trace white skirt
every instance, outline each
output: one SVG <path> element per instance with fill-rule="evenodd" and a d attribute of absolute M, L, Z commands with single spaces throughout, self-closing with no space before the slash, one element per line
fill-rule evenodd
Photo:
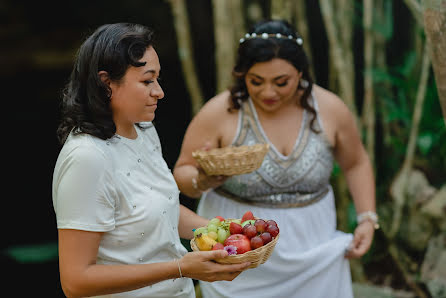
<path fill-rule="evenodd" d="M 336 230 L 336 212 L 333 192 L 331 188 L 329 192 L 323 199 L 308 206 L 296 208 L 266 208 L 241 203 L 221 196 L 212 191 L 205 194 L 201 199 L 197 209 L 198 214 L 209 219 L 219 215 L 225 218 L 241 218 L 246 211 L 250 210 L 258 218 L 275 220 L 280 228 L 280 237 L 269 260 L 256 268 L 247 270 L 242 273 L 232 282 L 224 281 L 210 283 L 200 281 L 201 292 L 204 298 L 228 297 L 245 297 L 268 298 L 272 297 L 353 298 L 352 286 L 349 263 L 344 255 L 353 238 L 353 234 L 347 234 Z"/>

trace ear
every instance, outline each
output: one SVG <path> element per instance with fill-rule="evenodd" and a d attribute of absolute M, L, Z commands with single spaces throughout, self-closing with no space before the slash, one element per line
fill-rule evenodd
<path fill-rule="evenodd" d="M 105 71 L 99 71 L 98 74 L 99 77 L 103 83 L 110 87 L 110 79 L 108 73 Z"/>

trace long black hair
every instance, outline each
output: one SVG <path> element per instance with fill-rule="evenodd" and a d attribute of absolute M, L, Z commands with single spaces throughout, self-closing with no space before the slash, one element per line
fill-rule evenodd
<path fill-rule="evenodd" d="M 275 58 L 284 59 L 293 65 L 302 75 L 301 80 L 307 82 L 304 84 L 299 84 L 298 88 L 303 89 L 303 93 L 300 99 L 300 105 L 312 114 L 311 127 L 314 131 L 313 124 L 316 117 L 316 111 L 309 101 L 312 89 L 313 83 L 309 70 L 309 61 L 301 44 L 295 41 L 300 37 L 290 24 L 286 21 L 282 20 L 263 20 L 253 25 L 248 34 L 256 33 L 259 38 L 248 38 L 241 42 L 237 54 L 236 63 L 233 69 L 234 84 L 230 89 L 233 109 L 240 109 L 240 103 L 247 100 L 249 96 L 245 81 L 245 77 L 249 69 L 256 63 L 269 61 Z M 279 34 L 286 37 L 292 36 L 292 38 L 277 38 L 270 35 L 268 38 L 261 38 L 262 33 L 273 34 Z"/>
<path fill-rule="evenodd" d="M 104 24 L 96 29 L 83 43 L 78 51 L 70 78 L 63 92 L 61 113 L 62 119 L 57 131 L 58 140 L 63 143 L 72 130 L 74 134 L 87 133 L 102 139 L 112 138 L 117 130 L 112 117 L 112 111 L 110 105 L 111 89 L 99 78 L 98 71 L 106 71 L 111 81 L 119 82 L 123 77 L 130 66 L 140 67 L 146 64 L 138 62 L 143 56 L 146 50 L 153 42 L 153 31 L 142 25 L 126 23 Z"/>

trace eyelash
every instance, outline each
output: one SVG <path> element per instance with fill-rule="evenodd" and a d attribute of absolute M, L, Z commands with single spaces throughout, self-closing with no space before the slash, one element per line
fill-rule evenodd
<path fill-rule="evenodd" d="M 275 84 L 279 87 L 283 87 L 287 85 L 288 81 L 286 81 L 282 83 L 277 83 Z M 256 85 L 254 86 L 259 86 L 263 83 L 259 82 L 256 82 L 258 81 L 251 80 L 251 84 Z"/>
<path fill-rule="evenodd" d="M 148 85 L 154 82 L 153 80 L 147 80 L 143 81 L 144 84 Z M 159 78 L 161 77 L 157 78 L 158 83 L 161 83 L 161 78 Z"/>

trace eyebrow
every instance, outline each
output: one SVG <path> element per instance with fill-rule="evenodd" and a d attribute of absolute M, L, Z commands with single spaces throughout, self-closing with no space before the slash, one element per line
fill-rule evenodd
<path fill-rule="evenodd" d="M 277 80 L 283 78 L 283 77 L 287 77 L 290 75 L 285 74 L 283 75 L 278 76 L 274 78 L 273 79 L 273 80 Z M 260 76 L 253 73 L 248 73 L 247 75 L 255 76 L 256 77 L 263 80 L 264 78 Z"/>
<path fill-rule="evenodd" d="M 146 71 L 145 70 L 144 74 L 149 73 L 156 74 L 156 71 L 152 69 L 150 69 Z"/>

